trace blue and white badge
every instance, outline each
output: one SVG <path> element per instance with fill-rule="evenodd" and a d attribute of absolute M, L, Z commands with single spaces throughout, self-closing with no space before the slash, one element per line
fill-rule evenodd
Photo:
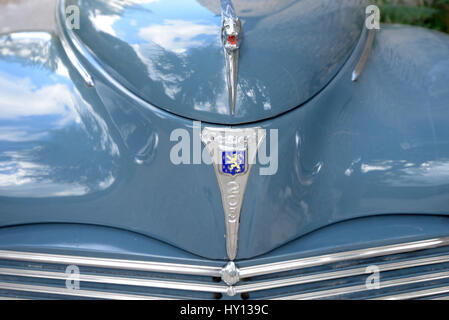
<path fill-rule="evenodd" d="M 240 174 L 245 173 L 246 169 L 246 151 L 222 151 L 222 173 L 227 174 L 234 176 Z"/>

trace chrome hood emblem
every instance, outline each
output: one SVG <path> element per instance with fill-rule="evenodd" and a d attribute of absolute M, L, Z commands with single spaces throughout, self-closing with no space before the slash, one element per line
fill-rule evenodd
<path fill-rule="evenodd" d="M 226 234 L 226 248 L 229 259 L 234 260 L 237 254 L 238 242 L 238 235 L 241 209 L 248 179 L 252 166 L 256 160 L 257 151 L 263 142 L 266 136 L 265 130 L 259 127 L 253 128 L 236 129 L 230 128 L 215 128 L 205 127 L 202 132 L 202 140 L 211 157 L 221 193 L 225 216 Z"/>
<path fill-rule="evenodd" d="M 239 50 L 242 39 L 241 38 L 241 20 L 236 16 L 234 8 L 230 0 L 221 0 L 222 20 L 222 35 L 221 33 L 226 63 L 226 80 L 229 96 L 229 103 L 231 110 L 231 114 L 235 115 L 235 107 L 237 95 L 238 70 L 239 54 Z"/>

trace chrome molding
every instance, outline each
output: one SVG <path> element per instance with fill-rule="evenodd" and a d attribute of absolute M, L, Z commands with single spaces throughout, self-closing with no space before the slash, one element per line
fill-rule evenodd
<path fill-rule="evenodd" d="M 121 300 L 166 300 L 162 297 L 157 297 L 141 295 L 122 294 L 118 293 L 97 291 L 89 290 L 71 290 L 66 288 L 45 286 L 35 285 L 28 285 L 13 283 L 4 282 L 0 282 L 0 289 L 40 293 L 59 295 L 70 296 L 82 297 L 87 298 L 110 299 Z"/>
<path fill-rule="evenodd" d="M 360 292 L 369 290 L 364 283 L 363 285 L 358 285 L 327 290 L 311 292 L 309 293 L 294 295 L 277 298 L 274 300 L 306 300 L 326 298 L 347 294 Z M 413 284 L 430 281 L 445 279 L 449 279 L 449 271 L 445 271 L 447 272 L 442 272 L 430 274 L 426 274 L 417 276 L 410 277 L 384 281 L 381 282 L 381 289 L 390 287 Z M 388 297 L 380 297 L 372 300 L 384 300 L 388 299 Z M 394 297 L 402 296 L 400 294 L 395 296 L 390 296 L 390 300 Z M 376 289 L 370 289 L 373 290 L 378 290 Z"/>
<path fill-rule="evenodd" d="M 169 289 L 206 292 L 219 293 L 227 293 L 227 287 L 223 285 L 202 283 L 196 282 L 195 283 L 189 282 L 162 280 L 156 280 L 144 278 L 128 278 L 113 276 L 109 276 L 85 274 L 80 274 L 78 280 L 82 282 L 88 282 L 112 284 L 145 287 Z M 62 280 L 67 280 L 67 274 L 63 272 L 52 272 L 26 269 L 4 268 L 0 268 L 0 275 L 16 276 Z"/>
<path fill-rule="evenodd" d="M 440 247 L 449 245 L 449 237 L 445 237 L 439 238 L 391 245 L 389 245 L 335 253 L 286 261 L 260 265 L 245 267 L 239 269 L 240 278 L 244 278 L 299 269 L 350 260 L 369 258 L 400 253 Z"/>
<path fill-rule="evenodd" d="M 56 7 L 56 33 L 60 40 L 63 48 L 69 60 L 73 66 L 79 74 L 83 79 L 85 83 L 88 87 L 94 87 L 94 82 L 92 77 L 87 71 L 78 58 L 70 46 L 62 26 L 61 15 L 65 11 L 61 11 L 64 7 L 64 1 L 58 0 Z"/>
<path fill-rule="evenodd" d="M 375 35 L 375 29 L 372 29 L 368 31 L 368 36 L 363 51 L 359 60 L 352 74 L 352 81 L 354 82 L 358 80 L 363 70 L 366 63 L 371 52 L 374 39 Z M 366 28 L 363 30 L 367 30 Z"/>
<path fill-rule="evenodd" d="M 20 298 L 10 297 L 4 296 L 0 296 L 0 300 L 26 300 L 28 299 Z"/>
<path fill-rule="evenodd" d="M 275 279 L 244 283 L 238 281 L 244 278 L 261 275 L 265 275 L 311 267 L 332 264 L 338 262 L 385 256 L 441 247 L 449 245 L 449 237 L 438 238 L 355 250 L 268 264 L 239 268 L 232 262 L 223 267 L 145 261 L 74 256 L 67 255 L 0 250 L 0 259 L 27 262 L 98 267 L 107 270 L 102 274 L 80 274 L 79 280 L 83 282 L 142 287 L 223 294 L 231 296 L 238 294 L 286 287 L 362 275 L 366 273 L 366 266 L 358 265 L 341 270 L 329 271 L 318 273 L 306 273 L 299 276 L 282 277 Z M 380 272 L 390 271 L 423 266 L 429 266 L 444 263 L 449 263 L 449 254 L 444 255 L 408 258 L 402 257 L 392 262 L 385 261 L 377 264 Z M 143 271 L 213 277 L 221 277 L 224 283 L 208 283 L 207 279 L 201 280 L 187 280 L 156 278 L 139 276 L 129 277 L 114 272 L 109 274 L 108 269 L 115 269 L 133 271 Z M 50 271 L 31 269 L 23 267 L 6 267 L 0 267 L 0 275 L 6 276 L 60 280 L 67 280 L 67 274 L 59 271 Z M 331 297 L 368 290 L 363 282 L 362 284 L 279 297 L 278 299 L 315 299 Z M 449 272 L 440 272 L 423 274 L 397 279 L 382 281 L 381 288 L 412 284 L 435 280 L 449 279 Z M 69 295 L 66 289 L 62 288 L 11 283 L 1 280 L 0 289 L 46 293 L 50 294 Z M 89 290 L 76 290 L 77 296 L 86 297 L 113 299 L 147 299 L 147 296 L 108 293 Z M 436 287 L 439 291 L 425 290 L 384 297 L 380 299 L 399 299 L 435 295 L 442 291 Z"/>
<path fill-rule="evenodd" d="M 217 267 L 207 266 L 155 262 L 136 260 L 113 259 L 63 255 L 26 252 L 18 252 L 14 251 L 0 250 L 0 259 L 24 261 L 46 263 L 50 263 L 96 267 L 121 269 L 126 270 L 147 271 L 165 273 L 170 273 L 216 277 L 220 277 L 221 268 Z"/>
<path fill-rule="evenodd" d="M 378 298 L 372 300 L 404 300 L 411 299 L 428 297 L 442 294 L 446 294 L 449 293 L 449 286 L 442 286 L 444 287 L 440 287 L 428 289 L 409 292 L 400 294 L 385 296 Z M 444 297 L 440 297 L 433 300 L 449 300 L 448 296 Z"/>
<path fill-rule="evenodd" d="M 263 281 L 244 285 L 240 285 L 235 288 L 235 293 L 251 292 L 271 289 L 309 283 L 342 278 L 366 274 L 366 267 L 360 267 L 358 268 L 353 268 L 345 270 L 308 275 L 304 275 L 297 277 L 286 278 L 281 280 Z M 402 269 L 428 265 L 449 262 L 449 255 L 417 259 L 384 264 L 378 264 L 379 271 L 382 272 Z"/>
<path fill-rule="evenodd" d="M 422 292 L 423 295 L 417 297 L 427 297 L 431 294 L 426 294 L 429 292 L 427 291 L 432 291 L 432 295 L 444 294 L 449 293 L 449 286 L 444 286 L 446 287 L 442 287 L 435 289 L 424 290 L 415 292 L 415 293 Z M 439 296 L 441 297 L 433 298 L 428 299 L 430 300 L 449 300 L 449 296 Z"/>

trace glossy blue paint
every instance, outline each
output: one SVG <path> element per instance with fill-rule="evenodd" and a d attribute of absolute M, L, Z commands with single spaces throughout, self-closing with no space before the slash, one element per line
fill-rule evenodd
<path fill-rule="evenodd" d="M 329 225 L 302 236 L 270 252 L 254 258 L 239 261 L 239 266 L 243 267 L 290 260 L 348 250 L 354 250 L 363 248 L 387 245 L 394 243 L 400 243 L 425 239 L 436 238 L 447 235 L 449 218 L 445 216 L 429 215 L 405 215 L 384 215 L 372 216 L 347 220 Z"/>
<path fill-rule="evenodd" d="M 57 38 L 44 33 L 6 35 L 0 39 L 0 160 L 0 226 L 47 223 L 93 224 L 136 232 L 170 244 L 207 259 L 225 259 L 224 222 L 219 189 L 211 165 L 173 165 L 169 160 L 170 149 L 174 144 L 168 137 L 176 127 L 191 130 L 192 122 L 161 110 L 120 89 L 98 70 L 86 64 L 95 81 L 95 88 L 87 88 L 64 54 Z M 351 73 L 360 53 L 358 48 L 331 83 L 307 104 L 279 117 L 256 124 L 268 129 L 279 129 L 279 172 L 273 176 L 259 176 L 259 165 L 253 166 L 242 210 L 238 259 L 246 259 L 261 255 L 299 237 L 323 227 L 356 218 L 390 214 L 446 215 L 449 207 L 449 172 L 446 167 L 449 156 L 448 102 L 449 38 L 442 34 L 417 28 L 384 26 L 377 36 L 373 52 L 359 81 L 351 83 Z M 421 224 L 406 215 L 403 220 L 420 228 Z M 332 243 L 333 239 L 330 233 L 322 236 Z"/>
<path fill-rule="evenodd" d="M 390 27 L 384 26 L 377 36 L 371 56 L 359 81 L 355 83 L 350 82 L 353 66 L 351 62 L 320 95 L 299 109 L 263 124 L 265 128 L 279 128 L 279 139 L 280 157 L 278 173 L 273 177 L 250 175 L 246 199 L 254 199 L 245 202 L 242 208 L 240 254 L 245 257 L 251 252 L 263 252 L 269 243 L 284 243 L 300 235 L 331 223 L 357 217 L 384 214 L 447 214 L 449 210 L 449 175 L 446 169 L 449 153 L 449 129 L 446 123 L 449 118 L 449 89 L 447 85 L 449 65 L 449 37 L 440 33 L 417 28 L 394 26 Z"/>
<path fill-rule="evenodd" d="M 220 198 L 214 175 L 212 171 L 201 184 L 192 186 L 189 182 L 202 175 L 204 170 L 199 166 L 175 166 L 169 161 L 171 131 L 177 128 L 191 126 L 191 122 L 171 115 L 149 105 L 143 105 L 103 82 L 99 75 L 95 74 L 95 88 L 87 88 L 75 70 L 66 71 L 75 83 L 62 92 L 65 98 L 51 101 L 56 107 L 46 101 L 44 110 L 33 121 L 41 124 L 41 130 L 45 135 L 24 134 L 24 139 L 3 137 L 2 155 L 5 160 L 2 164 L 1 220 L 0 225 L 26 224 L 36 222 L 71 222 L 97 224 L 122 228 L 144 233 L 184 248 L 204 246 L 204 242 L 211 241 L 206 256 L 226 257 L 223 241 L 224 227 L 222 215 L 205 214 L 218 211 Z M 16 94 L 4 101 L 2 110 L 13 110 L 16 105 L 22 106 L 27 119 L 36 109 L 36 102 L 43 98 L 39 95 L 42 78 L 46 77 L 50 85 L 59 85 L 60 78 L 56 77 L 57 71 L 69 65 L 57 38 L 41 35 L 43 39 L 27 39 L 37 47 L 54 48 L 42 51 L 40 56 L 34 51 L 31 57 L 5 56 L 1 61 L 9 66 L 3 70 L 5 81 L 23 73 L 22 78 L 14 83 L 29 83 L 30 91 L 28 101 L 22 101 L 23 95 Z M 55 110 L 69 110 L 77 121 L 60 121 L 60 128 L 53 128 L 54 121 L 44 123 L 40 117 L 53 118 Z M 11 134 L 24 127 L 20 114 L 17 119 L 6 116 L 2 117 L 4 128 Z M 7 54 L 17 43 L 13 34 L 12 39 L 3 38 L 0 46 Z M 198 227 L 202 228 L 207 235 L 195 232 L 186 237 L 182 232 L 187 228 L 193 230 Z M 197 195 L 201 193 L 207 197 L 206 203 L 197 202 Z M 73 183 L 64 188 L 57 183 L 67 180 Z M 47 191 L 46 183 L 53 187 L 54 192 Z M 61 67 L 50 68 L 60 60 Z M 33 65 L 28 62 L 32 58 L 39 62 Z M 51 61 L 48 67 L 39 61 Z M 166 179 L 171 175 L 175 175 L 178 179 Z M 113 168 L 112 175 L 106 168 Z M 6 89 L 2 96 L 8 97 Z M 96 156 L 97 152 L 104 157 Z"/>
<path fill-rule="evenodd" d="M 341 67 L 357 43 L 363 27 L 367 0 L 337 0 L 233 1 L 243 25 L 243 42 L 240 50 L 236 113 L 232 117 L 228 103 L 228 93 L 225 80 L 225 66 L 221 39 L 221 14 L 219 1 L 173 0 L 139 2 L 99 0 L 69 0 L 66 5 L 77 5 L 81 7 L 81 28 L 74 31 L 93 52 L 106 70 L 132 91 L 150 103 L 178 115 L 193 119 L 222 124 L 251 122 L 273 117 L 304 103 L 325 86 Z"/>
<path fill-rule="evenodd" d="M 221 260 L 212 260 L 202 258 L 141 234 L 119 229 L 95 225 L 69 224 L 35 224 L 2 228 L 0 234 L 0 250 L 9 250 L 54 253 L 110 258 L 133 259 L 166 262 L 218 266 L 222 266 L 225 262 Z M 301 258 L 345 250 L 352 250 L 366 247 L 426 239 L 446 236 L 449 225 L 449 217 L 426 215 L 385 215 L 354 219 L 330 225 L 308 234 L 266 254 L 252 259 L 238 261 L 239 267 L 244 267 Z"/>
<path fill-rule="evenodd" d="M 143 235 L 123 230 L 95 225 L 67 224 L 35 224 L 31 225 L 18 226 L 3 228 L 0 234 L 0 248 L 10 250 L 64 254 L 110 258 L 119 257 L 123 259 L 135 259 L 153 261 L 165 261 L 169 256 L 172 262 L 189 264 L 218 265 L 210 261 L 188 253 L 182 250 Z"/>
<path fill-rule="evenodd" d="M 117 178 L 120 156 L 119 148 L 110 134 L 104 120 L 91 106 L 76 87 L 79 83 L 72 83 L 67 62 L 62 54 L 59 43 L 46 33 L 18 33 L 2 37 L 0 44 L 0 161 L 0 195 L 10 198 L 45 198 L 63 196 L 80 196 L 107 189 Z"/>

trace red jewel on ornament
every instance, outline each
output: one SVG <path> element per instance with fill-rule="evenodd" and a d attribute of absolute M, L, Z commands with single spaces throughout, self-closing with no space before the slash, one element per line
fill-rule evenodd
<path fill-rule="evenodd" d="M 230 44 L 232 45 L 236 45 L 237 43 L 237 37 L 233 35 L 227 37 L 229 38 L 227 39 Z"/>

